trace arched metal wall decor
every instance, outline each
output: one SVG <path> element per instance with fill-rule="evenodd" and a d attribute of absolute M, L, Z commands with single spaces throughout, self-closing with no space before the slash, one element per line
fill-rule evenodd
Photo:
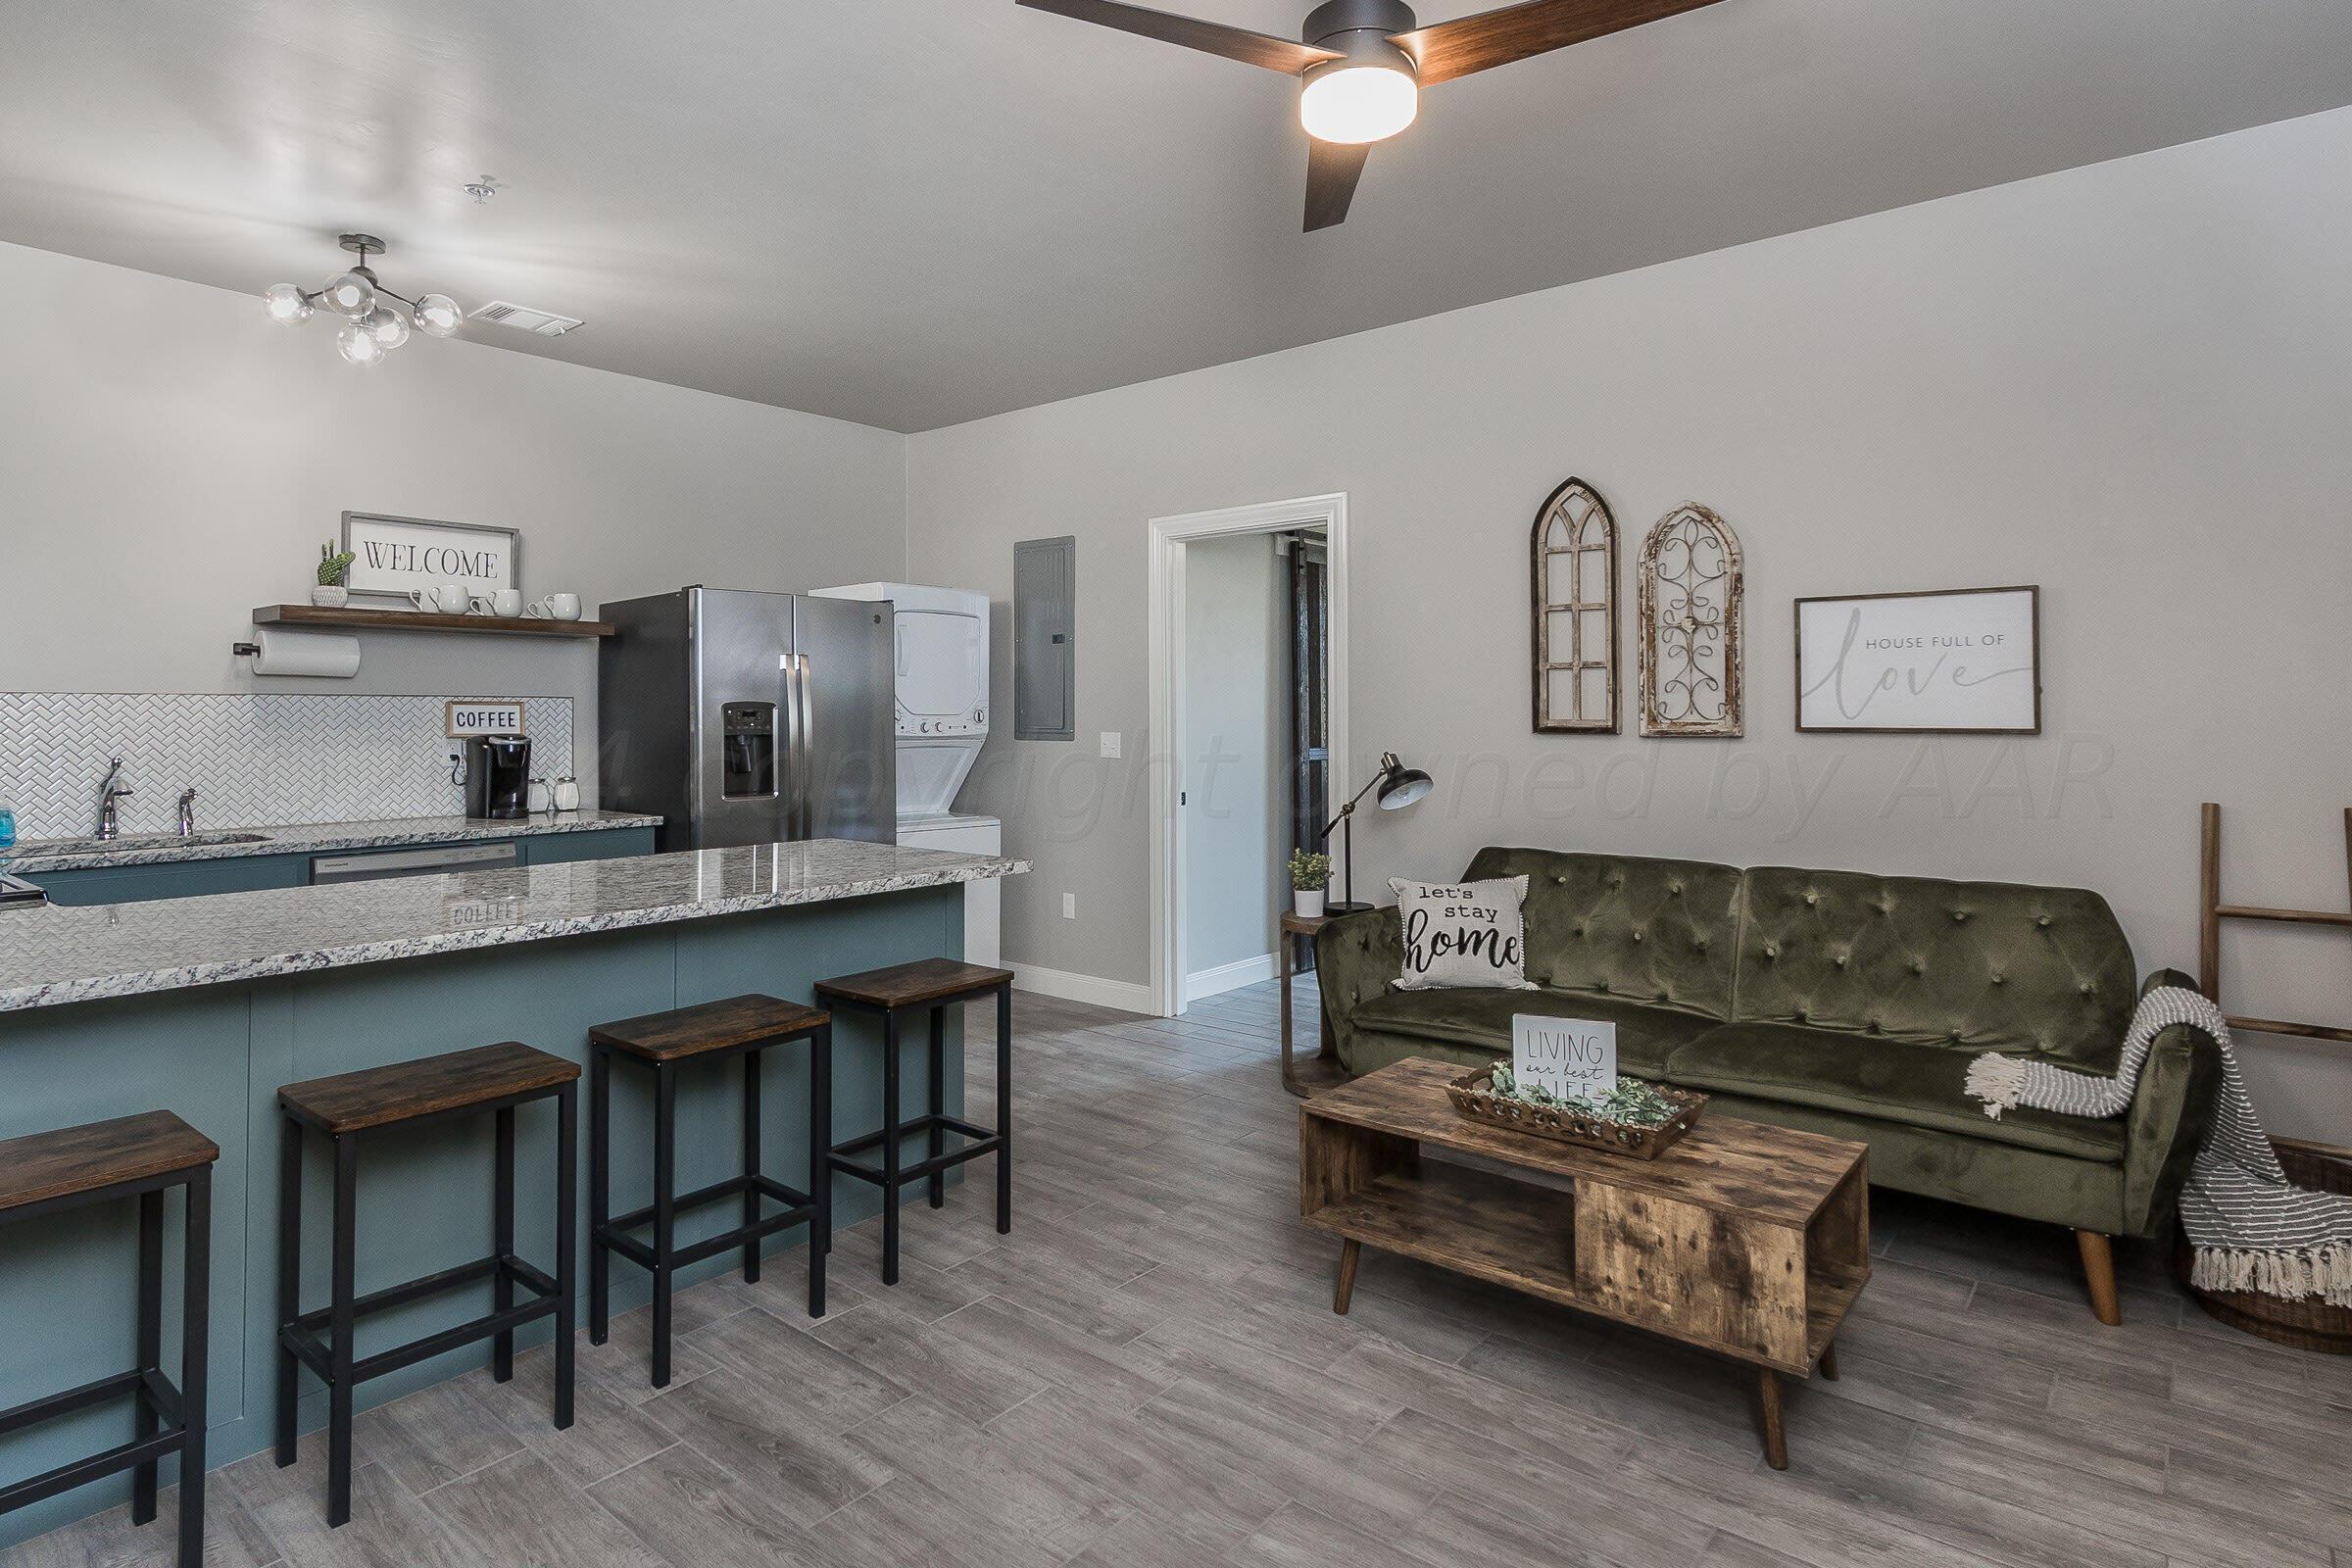
<path fill-rule="evenodd" d="M 1643 736 L 1739 736 L 1743 733 L 1742 638 L 1743 574 L 1740 544 L 1729 524 L 1707 508 L 1688 503 L 1665 515 L 1649 532 L 1640 560 L 1639 658 Z"/>
<path fill-rule="evenodd" d="M 1537 514 L 1532 535 L 1533 728 L 1538 732 L 1618 733 L 1619 725 L 1618 529 L 1612 514 L 1595 490 L 1580 478 L 1570 477 L 1551 493 Z"/>

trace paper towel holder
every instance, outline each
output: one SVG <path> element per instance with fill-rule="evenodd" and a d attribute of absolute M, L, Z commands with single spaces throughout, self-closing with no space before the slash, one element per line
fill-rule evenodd
<path fill-rule="evenodd" d="M 232 643 L 232 657 L 259 657 L 261 649 L 258 643 L 247 641 Z"/>

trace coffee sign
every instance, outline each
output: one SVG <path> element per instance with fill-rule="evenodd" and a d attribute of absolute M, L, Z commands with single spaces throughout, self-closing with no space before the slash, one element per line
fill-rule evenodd
<path fill-rule="evenodd" d="M 1615 1091 L 1618 1075 L 1614 1023 L 1532 1015 L 1513 1016 L 1513 1071 L 1520 1087 L 1540 1087 L 1558 1100 L 1598 1103 Z"/>

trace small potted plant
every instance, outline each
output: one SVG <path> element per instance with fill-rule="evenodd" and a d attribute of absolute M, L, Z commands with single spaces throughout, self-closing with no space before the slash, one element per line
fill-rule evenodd
<path fill-rule="evenodd" d="M 1332 863 L 1328 855 L 1296 849 L 1289 858 L 1289 871 L 1294 891 L 1294 909 L 1298 916 L 1310 918 L 1322 916 L 1325 909 L 1326 891 L 1331 877 Z"/>
<path fill-rule="evenodd" d="M 316 573 L 316 582 L 311 591 L 311 602 L 316 607 L 332 609 L 343 608 L 348 602 L 347 576 L 356 556 L 350 551 L 337 552 L 331 543 L 321 545 L 320 557 Z"/>

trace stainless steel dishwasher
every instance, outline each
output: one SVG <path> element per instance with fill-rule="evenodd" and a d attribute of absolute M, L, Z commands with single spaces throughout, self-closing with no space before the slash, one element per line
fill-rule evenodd
<path fill-rule="evenodd" d="M 391 850 L 313 858 L 311 883 L 320 885 L 515 867 L 520 863 L 517 844 L 506 842 L 491 844 L 441 846 L 411 850 Z"/>

